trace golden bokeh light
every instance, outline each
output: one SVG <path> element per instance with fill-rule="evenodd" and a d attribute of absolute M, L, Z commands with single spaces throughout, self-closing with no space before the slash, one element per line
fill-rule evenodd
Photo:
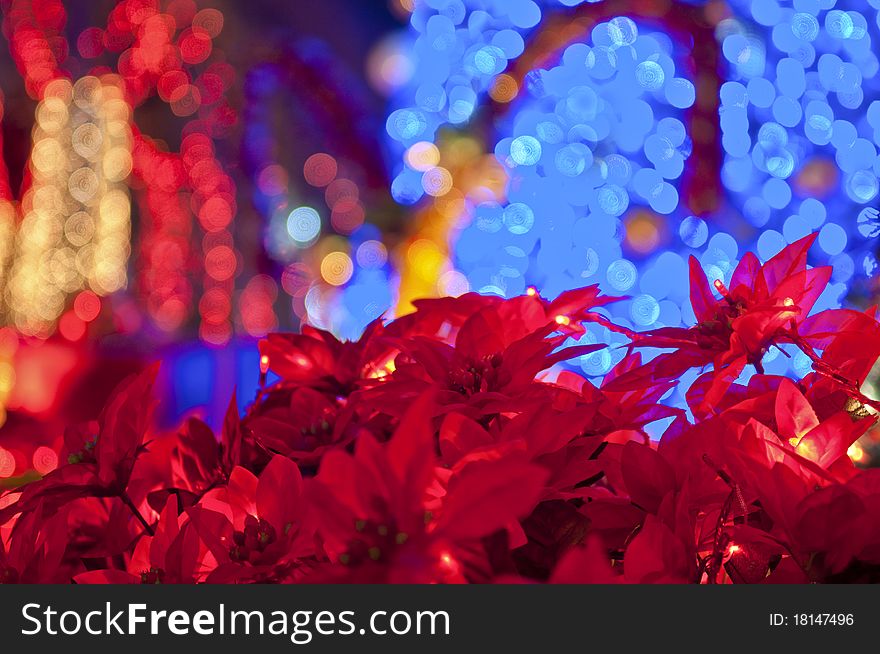
<path fill-rule="evenodd" d="M 639 208 L 633 211 L 624 219 L 626 244 L 639 254 L 647 254 L 652 252 L 659 246 L 662 236 L 660 227 L 663 223 L 663 219 L 652 211 Z"/>
<path fill-rule="evenodd" d="M 409 147 L 405 155 L 406 163 L 413 169 L 420 172 L 426 172 L 439 164 L 440 160 L 440 152 L 436 145 L 432 143 L 424 141 L 420 141 Z"/>
<path fill-rule="evenodd" d="M 130 252 L 130 200 L 126 180 L 132 168 L 130 112 L 117 77 L 108 75 L 100 78 L 87 76 L 74 83 L 61 78 L 48 84 L 43 98 L 36 108 L 32 150 L 29 165 L 32 181 L 21 199 L 21 221 L 16 231 L 14 207 L 8 202 L 0 203 L 0 285 L 2 289 L 4 320 L 26 336 L 48 337 L 74 295 L 86 289 L 100 296 L 119 290 L 127 283 L 126 267 Z"/>
<path fill-rule="evenodd" d="M 340 251 L 334 251 L 327 254 L 322 260 L 320 266 L 321 277 L 329 284 L 335 286 L 340 286 L 344 284 L 351 278 L 354 269 L 352 260 L 348 254 Z"/>
<path fill-rule="evenodd" d="M 519 91 L 518 85 L 514 77 L 508 74 L 500 74 L 495 78 L 489 91 L 490 97 L 497 102 L 502 103 L 509 103 L 515 99 Z"/>

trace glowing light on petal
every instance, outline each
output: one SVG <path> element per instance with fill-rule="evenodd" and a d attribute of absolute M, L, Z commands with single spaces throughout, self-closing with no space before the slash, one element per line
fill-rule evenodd
<path fill-rule="evenodd" d="M 865 450 L 857 443 L 853 443 L 848 447 L 847 452 L 847 456 L 855 463 L 859 463 L 865 460 L 866 456 Z"/>

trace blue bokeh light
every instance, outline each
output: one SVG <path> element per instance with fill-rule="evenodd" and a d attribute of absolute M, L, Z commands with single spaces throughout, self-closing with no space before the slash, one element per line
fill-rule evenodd
<path fill-rule="evenodd" d="M 507 176 L 505 197 L 496 201 L 476 196 L 452 237 L 454 267 L 466 275 L 474 289 L 510 296 L 533 284 L 546 298 L 583 284 L 598 283 L 606 293 L 632 295 L 629 301 L 608 307 L 610 319 L 639 328 L 686 323 L 695 319 L 687 297 L 687 256 L 695 254 L 709 277 L 727 283 L 740 257 L 752 250 L 764 261 L 804 235 L 819 233 L 810 264 L 832 264 L 834 287 L 822 297 L 823 306 L 834 306 L 848 289 L 879 270 L 871 248 L 880 231 L 876 213 L 861 211 L 880 194 L 880 108 L 874 26 L 879 6 L 853 11 L 826 0 L 744 0 L 731 3 L 732 13 L 715 27 L 724 73 L 718 91 L 720 133 L 713 137 L 724 151 L 720 177 L 724 192 L 719 215 L 694 215 L 682 185 L 692 164 L 693 141 L 687 111 L 700 100 L 696 77 L 685 63 L 692 44 L 674 42 L 659 21 L 620 16 L 595 24 L 552 58 L 525 75 L 512 109 L 494 123 L 495 137 L 485 148 L 494 154 Z M 580 0 L 519 0 L 505 4 L 489 0 L 432 0 L 418 4 L 412 18 L 417 71 L 389 119 L 388 133 L 400 152 L 415 139 L 432 139 L 446 124 L 468 129 L 466 122 L 478 113 L 504 60 L 510 73 L 544 19 L 561 6 L 581 5 Z M 420 171 L 397 168 L 391 194 L 408 204 L 421 198 Z M 586 374 L 599 379 L 613 364 L 611 355 L 596 353 L 576 362 Z M 638 242 L 632 226 L 646 214 L 656 230 L 653 242 Z M 804 363 L 773 355 L 773 371 L 792 372 Z"/>

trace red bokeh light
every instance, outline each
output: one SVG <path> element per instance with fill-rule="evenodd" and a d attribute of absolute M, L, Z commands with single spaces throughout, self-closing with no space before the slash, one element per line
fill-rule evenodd
<path fill-rule="evenodd" d="M 167 6 L 167 12 L 174 17 L 178 25 L 183 25 L 191 23 L 198 9 L 195 0 L 171 0 Z"/>
<path fill-rule="evenodd" d="M 218 281 L 223 281 L 232 278 L 235 273 L 236 267 L 236 259 L 235 252 L 228 246 L 221 245 L 215 247 L 208 251 L 205 257 L 205 269 L 208 276 Z"/>
<path fill-rule="evenodd" d="M 190 77 L 184 70 L 169 70 L 162 74 L 157 83 L 157 92 L 160 98 L 166 102 L 170 102 L 173 95 L 177 89 L 190 83 Z"/>
<path fill-rule="evenodd" d="M 205 292 L 199 303 L 199 311 L 202 318 L 206 323 L 219 324 L 225 322 L 229 318 L 232 308 L 231 299 L 227 293 L 222 289 L 218 288 L 212 288 Z"/>
<path fill-rule="evenodd" d="M 202 103 L 210 105 L 220 100 L 223 94 L 226 89 L 226 85 L 221 77 L 215 73 L 205 72 L 196 81 L 196 85 L 201 95 Z"/>
<path fill-rule="evenodd" d="M 257 179 L 257 184 L 260 192 L 267 196 L 276 196 L 281 195 L 287 192 L 289 180 L 287 172 L 281 165 L 275 164 L 270 164 L 261 170 Z"/>
<path fill-rule="evenodd" d="M 15 456 L 8 450 L 0 446 L 0 478 L 7 478 L 13 476 L 16 470 L 16 463 Z"/>
<path fill-rule="evenodd" d="M 91 27 L 83 31 L 77 38 L 77 49 L 80 55 L 85 58 L 95 58 L 100 56 L 104 51 L 104 31 L 97 27 Z"/>
<path fill-rule="evenodd" d="M 192 29 L 186 29 L 181 35 L 178 40 L 178 45 L 182 60 L 189 64 L 200 64 L 207 60 L 211 53 L 213 46 L 211 39 L 203 32 L 197 32 Z"/>
<path fill-rule="evenodd" d="M 195 33 L 206 36 L 210 39 L 216 38 L 222 30 L 224 22 L 223 14 L 218 10 L 214 8 L 206 8 L 197 12 L 192 19 L 192 28 Z"/>
<path fill-rule="evenodd" d="M 305 180 L 309 184 L 316 187 L 324 187 L 331 183 L 336 177 L 338 170 L 337 162 L 332 156 L 324 153 L 317 153 L 310 156 L 305 162 L 303 172 Z"/>
<path fill-rule="evenodd" d="M 197 111 L 201 105 L 201 95 L 197 87 L 191 84 L 185 84 L 177 87 L 172 93 L 170 97 L 170 103 L 172 111 L 175 115 L 183 117 L 192 115 Z"/>
<path fill-rule="evenodd" d="M 364 223 L 365 215 L 365 211 L 363 205 L 356 199 L 345 197 L 336 202 L 332 209 L 331 218 L 331 224 L 336 231 L 342 234 L 349 234 L 359 227 Z"/>
<path fill-rule="evenodd" d="M 325 199 L 327 206 L 333 209 L 337 203 L 343 200 L 352 200 L 357 201 L 359 197 L 359 190 L 357 185 L 349 179 L 339 178 L 330 183 L 325 192 Z"/>
<path fill-rule="evenodd" d="M 74 312 L 79 319 L 85 322 L 90 322 L 96 319 L 100 313 L 101 309 L 101 301 L 99 297 L 91 291 L 86 290 L 78 294 L 74 302 Z"/>
<path fill-rule="evenodd" d="M 40 446 L 35 449 L 32 457 L 33 469 L 42 475 L 46 475 L 57 468 L 59 462 L 57 453 L 52 448 L 45 446 Z"/>
<path fill-rule="evenodd" d="M 113 54 L 118 59 L 111 65 L 92 66 L 92 74 L 117 73 L 121 76 L 126 99 L 134 108 L 155 94 L 169 105 L 170 113 L 186 119 L 180 130 L 183 137 L 180 153 L 169 152 L 166 144 L 152 141 L 133 125 L 133 184 L 140 207 L 139 252 L 136 283 L 149 313 L 162 329 L 175 329 L 186 321 L 193 303 L 193 263 L 191 242 L 196 225 L 209 234 L 228 233 L 236 212 L 234 183 L 216 158 L 213 139 L 227 136 L 239 117 L 223 96 L 234 84 L 237 73 L 211 41 L 221 33 L 225 17 L 217 8 L 199 8 L 195 0 L 119 0 L 108 13 L 106 27 L 94 26 L 84 29 L 75 42 L 78 55 L 86 60 Z M 4 32 L 10 43 L 13 57 L 30 96 L 39 100 L 48 82 L 68 75 L 64 66 L 69 47 L 65 35 L 67 16 L 62 0 L 10 0 L 5 8 Z M 219 283 L 225 296 L 232 296 L 237 254 L 224 243 L 225 248 L 205 250 L 202 270 L 204 294 Z M 90 319 L 79 306 L 65 321 L 63 331 L 74 339 Z M 209 332 L 212 343 L 229 336 L 231 322 Z M 287 185 L 280 174 L 273 183 Z M 6 196 L 4 182 L 0 179 L 0 192 Z M 213 306 L 212 294 L 205 302 Z"/>
<path fill-rule="evenodd" d="M 61 335 L 66 339 L 73 342 L 82 339 L 86 331 L 86 324 L 73 312 L 67 312 L 60 319 L 58 325 L 58 329 Z"/>
<path fill-rule="evenodd" d="M 255 337 L 264 336 L 277 327 L 277 321 L 273 309 L 273 304 L 277 297 L 278 292 L 277 285 L 273 279 L 265 275 L 258 275 L 251 280 L 241 294 L 240 309 L 243 325 L 248 334 Z"/>
<path fill-rule="evenodd" d="M 204 229 L 209 232 L 215 232 L 225 229 L 232 222 L 233 212 L 232 208 L 227 200 L 221 196 L 215 196 L 207 199 L 203 204 L 198 213 L 200 222 Z"/>
<path fill-rule="evenodd" d="M 281 283 L 282 287 L 287 294 L 295 298 L 304 298 L 310 286 L 314 279 L 314 274 L 306 264 L 299 262 L 288 265 L 283 272 L 281 278 Z"/>

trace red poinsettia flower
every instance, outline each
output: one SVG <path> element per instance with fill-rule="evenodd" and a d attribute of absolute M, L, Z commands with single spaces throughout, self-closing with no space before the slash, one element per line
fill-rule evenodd
<path fill-rule="evenodd" d="M 251 441 L 244 438 L 240 424 L 236 397 L 233 393 L 225 418 L 219 440 L 208 425 L 196 418 L 189 418 L 182 427 L 173 433 L 153 439 L 140 459 L 136 479 L 132 484 L 142 487 L 150 505 L 158 514 L 165 505 L 169 495 L 175 496 L 180 506 L 192 506 L 208 491 L 226 482 L 233 468 L 245 460 L 252 461 L 260 457 L 254 452 L 256 445 Z"/>
<path fill-rule="evenodd" d="M 145 536 L 139 539 L 125 570 L 109 569 L 94 570 L 76 575 L 73 582 L 81 584 L 112 583 L 142 584 L 185 583 L 191 584 L 203 580 L 209 563 L 210 556 L 190 521 L 183 515 L 179 515 L 177 498 L 169 496 L 159 518 L 154 534 Z"/>
<path fill-rule="evenodd" d="M 245 431 L 257 441 L 263 449 L 289 457 L 305 467 L 317 464 L 326 449 L 342 447 L 350 443 L 357 433 L 358 425 L 352 424 L 353 412 L 346 399 L 330 396 L 308 387 L 296 387 L 291 389 L 275 389 L 263 394 L 247 413 L 242 423 Z"/>
<path fill-rule="evenodd" d="M 580 396 L 578 402 L 596 406 L 599 414 L 598 421 L 602 426 L 601 430 L 594 428 L 594 432 L 608 434 L 614 431 L 627 430 L 642 431 L 645 425 L 664 419 L 683 416 L 683 410 L 661 404 L 660 399 L 677 384 L 676 380 L 660 379 L 633 390 L 616 388 L 615 380 L 643 367 L 641 356 L 636 353 L 629 353 L 607 373 L 599 387 L 571 372 L 563 372 L 557 379 L 556 384 L 575 390 Z"/>
<path fill-rule="evenodd" d="M 306 325 L 300 334 L 271 334 L 259 342 L 262 370 L 272 372 L 280 377 L 280 385 L 286 387 L 307 387 L 334 397 L 339 396 L 345 397 L 358 388 L 363 380 L 378 372 L 394 352 L 384 338 L 384 328 L 380 319 L 369 324 L 358 341 L 341 341 L 328 332 Z"/>
<path fill-rule="evenodd" d="M 694 581 L 700 577 L 699 556 L 701 540 L 693 509 L 697 494 L 701 496 L 700 505 L 705 511 L 716 502 L 715 492 L 692 488 L 700 480 L 678 479 L 674 468 L 653 444 L 630 440 L 624 443 L 609 443 L 600 456 L 606 489 L 605 494 L 595 492 L 591 502 L 583 507 L 583 512 L 590 520 L 592 532 L 600 537 L 616 562 L 622 562 L 623 580 L 632 583 L 682 583 Z"/>
<path fill-rule="evenodd" d="M 69 579 L 69 575 L 62 564 L 68 542 L 67 519 L 66 511 L 46 513 L 42 504 L 38 503 L 35 509 L 17 519 L 12 529 L 0 529 L 0 584 L 30 583 L 39 584 L 66 583 Z"/>
<path fill-rule="evenodd" d="M 352 342 L 340 341 L 328 332 L 305 325 L 302 334 L 272 334 L 260 342 L 261 368 L 263 372 L 271 371 L 280 377 L 279 381 L 263 389 L 242 420 L 243 433 L 266 451 L 283 454 L 303 465 L 315 465 L 326 448 L 342 447 L 351 441 L 358 430 L 350 425 L 351 409 L 348 405 L 348 398 L 353 392 L 386 374 L 395 352 L 384 332 L 381 320 L 369 324 L 360 340 Z"/>
<path fill-rule="evenodd" d="M 72 450 L 68 456 L 68 462 L 39 480 L 25 486 L 16 502 L 0 510 L 0 525 L 16 514 L 32 511 L 40 504 L 50 513 L 75 499 L 88 496 L 99 497 L 118 497 L 128 504 L 133 504 L 126 490 L 137 458 L 143 450 L 145 436 L 149 428 L 152 409 L 151 391 L 159 366 L 154 365 L 139 375 L 125 382 L 117 389 L 98 421 L 96 434 L 91 435 L 79 429 L 66 435 L 67 448 Z M 132 505 L 134 513 L 141 518 L 136 508 Z"/>
<path fill-rule="evenodd" d="M 439 436 L 441 459 L 446 465 L 457 466 L 470 460 L 495 456 L 496 451 L 521 451 L 532 460 L 551 471 L 545 492 L 545 499 L 583 497 L 591 493 L 588 481 L 595 478 L 601 469 L 596 457 L 605 443 L 637 439 L 648 440 L 643 428 L 651 422 L 684 414 L 681 410 L 658 404 L 658 400 L 672 386 L 667 381 L 642 391 L 609 393 L 574 374 L 563 372 L 554 384 L 546 384 L 548 394 L 534 401 L 522 402 L 515 416 L 500 418 L 486 427 L 458 412 L 447 414 L 442 424 Z M 611 379 L 639 364 L 639 355 L 631 355 L 619 363 L 606 379 Z"/>
<path fill-rule="evenodd" d="M 610 443 L 621 443 L 634 439 L 646 442 L 645 425 L 659 419 L 680 415 L 682 411 L 657 404 L 657 400 L 671 385 L 667 382 L 659 383 L 657 387 L 640 392 L 608 393 L 573 373 L 562 373 L 555 384 L 548 385 L 548 395 L 540 400 L 519 403 L 519 411 L 497 416 L 486 426 L 458 412 L 446 414 L 439 432 L 440 460 L 454 472 L 472 462 L 510 456 L 521 457 L 547 470 L 549 474 L 542 496 L 542 502 L 523 524 L 527 541 L 514 555 L 517 567 L 532 577 L 545 578 L 556 564 L 560 554 L 583 538 L 588 520 L 577 508 L 579 502 L 601 495 L 596 486 L 604 477 L 604 466 L 599 456 Z M 637 364 L 639 357 L 632 355 L 619 363 L 612 373 L 619 374 Z"/>
<path fill-rule="evenodd" d="M 826 310 L 809 317 L 800 325 L 799 333 L 804 342 L 803 347 L 812 358 L 815 372 L 803 380 L 812 403 L 822 410 L 836 411 L 844 402 L 853 402 L 879 408 L 878 403 L 862 393 L 862 386 L 880 356 L 880 325 L 875 317 L 875 307 L 863 313 L 847 309 Z M 816 351 L 821 350 L 821 357 Z"/>
<path fill-rule="evenodd" d="M 262 370 L 279 373 L 240 420 L 234 397 L 220 437 L 198 419 L 148 441 L 151 373 L 122 386 L 97 422 L 66 431 L 61 468 L 0 498 L 0 581 L 97 583 L 412 582 L 693 583 L 800 583 L 880 580 L 880 472 L 860 469 L 849 460 L 856 441 L 876 428 L 876 402 L 861 387 L 880 354 L 880 326 L 873 310 L 834 309 L 810 315 L 829 271 L 806 268 L 810 237 L 792 245 L 762 266 L 749 254 L 739 263 L 728 290 L 717 283 L 717 298 L 694 259 L 691 263 L 691 291 L 697 326 L 636 333 L 613 325 L 595 309 L 608 302 L 594 287 L 570 291 L 549 302 L 533 291 L 512 300 L 475 295 L 416 302 L 416 312 L 385 325 L 377 321 L 358 342 L 344 343 L 320 330 L 270 337 L 261 344 Z M 672 349 L 649 362 L 629 351 L 599 385 L 554 364 L 604 346 L 564 347 L 592 321 L 630 336 L 634 346 Z M 813 372 L 797 381 L 760 372 L 766 349 L 786 344 L 800 348 L 812 360 Z M 712 365 L 685 393 L 689 411 L 665 406 L 663 400 L 688 368 Z M 744 384 L 734 380 L 749 363 L 759 370 Z M 648 437 L 660 420 L 667 424 L 658 444 Z"/>
<path fill-rule="evenodd" d="M 313 551 L 312 531 L 309 525 L 302 493 L 303 481 L 296 464 L 285 457 L 276 454 L 258 477 L 243 467 L 234 468 L 225 487 L 209 491 L 188 514 L 197 531 L 218 563 L 206 580 L 211 583 L 240 583 L 277 581 L 291 578 L 298 563 L 310 557 Z"/>
<path fill-rule="evenodd" d="M 748 253 L 743 257 L 732 275 L 729 291 L 719 280 L 714 284 L 721 297 L 717 299 L 711 291 L 704 270 L 693 256 L 690 260 L 691 303 L 698 323 L 692 328 L 665 327 L 637 335 L 633 347 L 675 348 L 674 352 L 659 355 L 648 364 L 618 379 L 614 385 L 618 388 L 634 388 L 657 379 L 675 379 L 688 369 L 713 364 L 710 386 L 706 392 L 703 404 L 710 406 L 721 398 L 726 390 L 748 364 L 754 365 L 760 374 L 763 370 L 762 359 L 770 347 L 784 343 L 801 343 L 797 326 L 805 321 L 830 277 L 831 267 L 807 268 L 807 251 L 817 236 L 813 234 L 789 245 L 762 266 L 753 254 Z"/>
<path fill-rule="evenodd" d="M 614 571 L 611 560 L 604 545 L 598 536 L 590 535 L 583 546 L 571 547 L 560 560 L 554 569 L 548 582 L 558 584 L 606 584 L 621 583 L 622 575 Z"/>
<path fill-rule="evenodd" d="M 597 323 L 613 331 L 630 335 L 632 332 L 614 323 L 606 317 L 593 310 L 627 298 L 612 296 L 601 296 L 598 284 L 585 287 L 564 291 L 551 301 L 541 298 L 537 291 L 530 288 L 528 293 L 529 297 L 539 300 L 544 311 L 544 321 L 556 321 L 561 332 L 576 335 L 585 333 L 585 323 Z"/>
<path fill-rule="evenodd" d="M 485 562 L 485 552 L 481 552 L 480 539 L 515 523 L 534 508 L 546 478 L 546 471 L 514 456 L 476 461 L 447 476 L 436 468 L 431 420 L 433 396 L 426 392 L 414 403 L 387 444 L 381 445 L 367 434 L 358 439 L 353 456 L 338 450 L 326 453 L 318 475 L 309 487 L 313 504 L 321 509 L 317 516 L 319 533 L 323 536 L 328 557 L 338 565 L 321 569 L 316 578 L 325 580 L 418 583 L 464 581 L 471 574 L 491 575 L 491 570 L 477 571 Z"/>
<path fill-rule="evenodd" d="M 552 321 L 558 324 L 559 330 L 568 333 L 584 333 L 583 323 L 588 322 L 600 323 L 614 330 L 622 329 L 594 310 L 625 298 L 610 296 L 602 296 L 598 284 L 562 292 L 552 301 L 543 298 L 535 288 L 530 287 L 525 295 L 506 300 L 494 295 L 483 296 L 476 293 L 469 293 L 456 297 L 437 298 L 418 300 L 413 303 L 417 311 L 397 319 L 386 327 L 385 333 L 392 337 L 413 337 L 420 336 L 454 342 L 457 333 L 468 319 L 483 309 L 499 309 L 503 305 L 509 305 L 506 314 L 520 324 L 523 333 L 537 329 Z"/>
<path fill-rule="evenodd" d="M 680 425 L 666 433 L 660 443 L 665 483 L 652 485 L 670 491 L 686 482 L 695 504 L 715 521 L 715 526 L 704 524 L 702 531 L 711 538 L 697 540 L 705 558 L 705 572 L 714 580 L 723 565 L 730 579 L 736 582 L 811 580 L 822 578 L 830 572 L 807 571 L 807 563 L 821 553 L 815 535 L 808 537 L 802 514 L 821 497 L 834 498 L 840 496 L 839 486 L 858 475 L 847 454 L 849 446 L 877 421 L 874 416 L 842 406 L 820 418 L 802 391 L 787 378 L 754 377 L 748 387 L 732 385 L 729 399 L 719 406 L 717 417 L 707 417 L 696 427 Z M 852 559 L 852 552 L 845 550 L 821 559 L 836 562 L 829 570 L 837 572 Z M 653 501 L 643 498 L 639 504 L 651 510 L 662 493 L 655 492 Z M 643 471 L 650 467 L 642 463 L 633 469 Z M 870 522 L 862 517 L 858 522 L 864 526 Z M 625 486 L 632 493 L 629 479 Z"/>
<path fill-rule="evenodd" d="M 530 396 L 545 396 L 550 387 L 533 383 L 538 374 L 559 362 L 596 351 L 606 346 L 599 344 L 581 345 L 560 349 L 568 335 L 559 332 L 557 322 L 547 320 L 544 306 L 532 297 L 525 296 L 505 301 L 494 302 L 478 311 L 465 320 L 451 344 L 423 337 L 403 338 L 396 342 L 401 352 L 395 360 L 395 370 L 378 385 L 359 394 L 357 401 L 362 405 L 380 410 L 392 416 L 399 416 L 418 395 L 430 388 L 435 390 L 440 411 L 460 410 L 474 417 L 499 411 L 499 406 L 512 405 Z"/>

